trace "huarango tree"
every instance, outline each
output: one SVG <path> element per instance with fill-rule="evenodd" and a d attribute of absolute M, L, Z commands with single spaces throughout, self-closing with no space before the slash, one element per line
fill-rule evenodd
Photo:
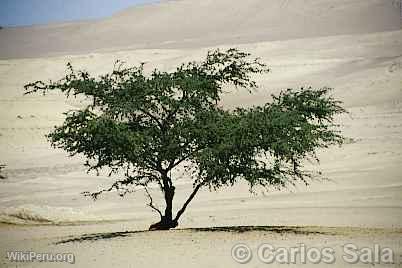
<path fill-rule="evenodd" d="M 217 105 L 223 94 L 223 86 L 230 85 L 250 91 L 257 86 L 250 75 L 268 72 L 268 68 L 258 59 L 250 59 L 250 54 L 233 49 L 225 51 L 216 50 L 209 53 L 204 61 L 183 64 L 170 73 L 156 70 L 146 75 L 142 66 L 127 69 L 121 64 L 116 65 L 112 73 L 95 78 L 85 71 L 76 71 L 68 63 L 68 73 L 62 80 L 54 82 L 36 81 L 25 86 L 26 93 L 38 92 L 43 93 L 60 89 L 67 97 L 81 95 L 90 98 L 91 102 L 83 109 L 68 112 L 63 124 L 47 136 L 54 147 L 61 148 L 73 155 L 80 154 L 86 155 L 88 169 L 97 171 L 108 167 L 113 175 L 120 170 L 125 170 L 125 177 L 115 181 L 110 188 L 94 193 L 87 193 L 96 199 L 101 193 L 118 189 L 123 196 L 128 186 L 142 186 L 150 198 L 149 206 L 159 213 L 160 221 L 149 228 L 165 230 L 177 227 L 180 218 L 198 191 L 203 187 L 215 190 L 227 186 L 231 186 L 240 180 L 246 180 L 251 188 L 258 185 L 284 187 L 299 180 L 307 183 L 312 174 L 302 170 L 302 160 L 308 157 L 315 158 L 315 151 L 319 148 L 342 143 L 343 139 L 333 121 L 334 116 L 344 111 L 339 102 L 330 97 L 328 88 L 318 89 L 306 88 L 297 90 L 289 89 L 273 97 L 273 101 L 259 107 L 226 110 Z M 175 214 L 172 208 L 175 194 L 175 180 L 171 176 L 171 171 L 180 167 L 187 170 L 188 177 L 193 183 L 193 190 L 184 204 Z M 166 202 L 164 211 L 157 209 L 147 188 L 151 184 L 158 184 Z"/>
<path fill-rule="evenodd" d="M 2 170 L 7 166 L 3 164 L 0 164 L 0 179 L 5 179 L 6 178 L 5 175 L 2 175 Z"/>

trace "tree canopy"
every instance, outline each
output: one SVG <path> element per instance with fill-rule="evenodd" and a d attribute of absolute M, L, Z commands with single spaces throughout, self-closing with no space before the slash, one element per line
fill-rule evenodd
<path fill-rule="evenodd" d="M 205 187 L 215 190 L 225 186 L 231 186 L 240 180 L 246 180 L 250 186 L 273 186 L 281 188 L 299 181 L 308 182 L 312 174 L 303 170 L 302 161 L 310 156 L 316 159 L 315 153 L 317 149 L 343 143 L 343 138 L 334 121 L 335 115 L 345 112 L 339 101 L 330 96 L 330 88 L 313 89 L 307 88 L 284 90 L 263 106 L 244 107 L 231 110 L 225 109 L 218 105 L 224 93 L 223 87 L 229 85 L 251 91 L 258 86 L 251 75 L 268 73 L 269 69 L 258 59 L 252 59 L 250 54 L 234 49 L 225 51 L 217 50 L 209 52 L 203 61 L 182 64 L 173 71 L 163 71 L 155 70 L 148 74 L 144 70 L 144 64 L 134 67 L 126 67 L 122 62 L 117 62 L 112 72 L 95 78 L 85 71 L 75 71 L 72 65 L 68 63 L 68 71 L 65 77 L 58 81 L 39 81 L 25 85 L 26 94 L 37 92 L 44 93 L 58 89 L 68 97 L 80 95 L 89 98 L 90 102 L 85 108 L 67 112 L 64 123 L 47 136 L 54 147 L 63 149 L 72 155 L 83 154 L 88 160 L 86 164 L 89 170 L 111 169 L 110 176 L 124 169 L 125 176 L 108 188 L 98 192 L 88 194 L 96 198 L 103 192 L 118 189 L 123 196 L 128 190 L 127 186 L 143 186 L 150 198 L 149 206 L 159 213 L 161 221 L 151 227 L 155 229 L 168 229 L 176 227 L 181 216 L 200 188 Z M 181 209 L 173 216 L 172 205 L 175 192 L 175 180 L 170 175 L 170 171 L 180 167 L 187 171 L 188 179 L 192 181 L 194 189 Z M 164 195 L 166 204 L 164 213 L 155 206 L 147 188 L 151 184 L 157 184 Z"/>

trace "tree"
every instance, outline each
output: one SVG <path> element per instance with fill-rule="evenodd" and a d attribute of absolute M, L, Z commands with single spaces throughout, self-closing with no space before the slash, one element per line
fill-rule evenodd
<path fill-rule="evenodd" d="M 1 174 L 3 169 L 7 166 L 3 164 L 0 164 L 0 179 L 6 179 L 5 175 Z"/>
<path fill-rule="evenodd" d="M 67 97 L 81 95 L 90 99 L 90 103 L 83 109 L 67 112 L 63 125 L 56 127 L 48 137 L 53 146 L 64 149 L 72 155 L 83 154 L 87 159 L 88 171 L 108 168 L 111 176 L 124 169 L 125 178 L 115 181 L 111 187 L 95 193 L 85 193 L 95 199 L 104 192 L 118 190 L 122 196 L 130 191 L 128 186 L 143 187 L 150 199 L 149 206 L 159 214 L 161 220 L 149 228 L 165 230 L 177 227 L 180 218 L 199 190 L 204 187 L 214 190 L 233 185 L 240 180 L 246 180 L 252 189 L 256 186 L 283 188 L 298 181 L 308 182 L 313 174 L 303 170 L 302 160 L 313 157 L 316 161 L 315 151 L 320 148 L 342 143 L 343 139 L 334 122 L 334 116 L 344 111 L 340 102 L 329 96 L 330 88 L 315 90 L 311 88 L 289 89 L 273 97 L 273 101 L 262 106 L 226 110 L 218 105 L 224 92 L 223 87 L 228 85 L 253 91 L 257 85 L 250 75 L 266 73 L 270 70 L 258 59 L 251 59 L 250 54 L 234 49 L 210 51 L 204 61 L 183 64 L 171 72 L 154 71 L 146 76 L 143 63 L 139 67 L 127 68 L 118 61 L 112 73 L 95 78 L 85 71 L 76 71 L 68 63 L 68 74 L 61 80 L 54 82 L 39 81 L 25 85 L 26 94 L 37 92 L 45 94 L 50 91 L 61 90 Z M 180 210 L 174 216 L 172 207 L 175 194 L 175 180 L 171 176 L 171 170 L 184 167 L 193 184 L 193 190 Z M 156 207 L 148 188 L 150 184 L 158 185 L 165 201 L 164 212 Z"/>

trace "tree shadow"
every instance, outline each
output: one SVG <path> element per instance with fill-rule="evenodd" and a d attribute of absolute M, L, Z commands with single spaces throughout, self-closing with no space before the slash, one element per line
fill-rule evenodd
<path fill-rule="evenodd" d="M 255 232 L 263 232 L 283 234 L 307 235 L 333 235 L 337 234 L 328 230 L 321 230 L 317 227 L 290 226 L 227 226 L 225 227 L 215 227 L 201 228 L 181 229 L 184 230 L 191 230 L 197 232 L 230 232 L 234 233 Z"/>
<path fill-rule="evenodd" d="M 262 232 L 282 234 L 307 235 L 335 235 L 338 233 L 329 231 L 328 229 L 316 227 L 288 226 L 227 226 L 223 227 L 217 227 L 195 228 L 173 229 L 168 232 L 186 231 L 191 232 L 229 232 L 234 233 L 257 232 Z M 57 245 L 78 242 L 94 241 L 112 239 L 117 238 L 128 237 L 138 233 L 167 232 L 165 231 L 153 231 L 143 230 L 141 231 L 133 231 L 117 232 L 101 233 L 87 234 L 59 241 L 55 243 Z"/>
<path fill-rule="evenodd" d="M 124 232 L 116 232 L 102 233 L 86 234 L 76 237 L 74 237 L 56 242 L 55 245 L 65 244 L 69 243 L 78 242 L 92 241 L 103 240 L 126 237 L 131 236 L 132 234 L 148 232 L 150 231 L 126 231 Z"/>

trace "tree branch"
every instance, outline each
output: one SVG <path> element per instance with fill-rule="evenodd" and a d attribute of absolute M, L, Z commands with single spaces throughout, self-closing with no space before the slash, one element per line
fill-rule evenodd
<path fill-rule="evenodd" d="M 202 187 L 203 183 L 201 183 L 196 186 L 191 194 L 186 201 L 183 206 L 178 212 L 174 220 L 175 221 L 177 222 L 181 216 L 185 211 L 190 202 L 191 202 L 201 187 Z"/>
<path fill-rule="evenodd" d="M 167 169 L 167 170 L 171 170 L 179 165 L 183 162 L 191 157 L 195 154 L 199 152 L 205 148 L 202 147 L 200 148 L 198 148 L 179 159 L 175 159 L 171 161 Z M 190 144 L 188 142 L 187 144 L 182 147 L 186 147 Z"/>
<path fill-rule="evenodd" d="M 158 119 L 157 117 L 153 115 L 149 112 L 145 110 L 141 109 L 139 109 L 140 111 L 149 117 L 156 122 L 158 126 L 159 126 L 162 130 L 164 126 L 163 125 Z"/>
<path fill-rule="evenodd" d="M 161 211 L 153 204 L 153 199 L 146 186 L 143 186 L 145 191 L 147 195 L 150 200 L 150 203 L 147 205 L 150 207 L 154 210 L 160 215 L 160 216 L 162 220 L 163 215 Z"/>

